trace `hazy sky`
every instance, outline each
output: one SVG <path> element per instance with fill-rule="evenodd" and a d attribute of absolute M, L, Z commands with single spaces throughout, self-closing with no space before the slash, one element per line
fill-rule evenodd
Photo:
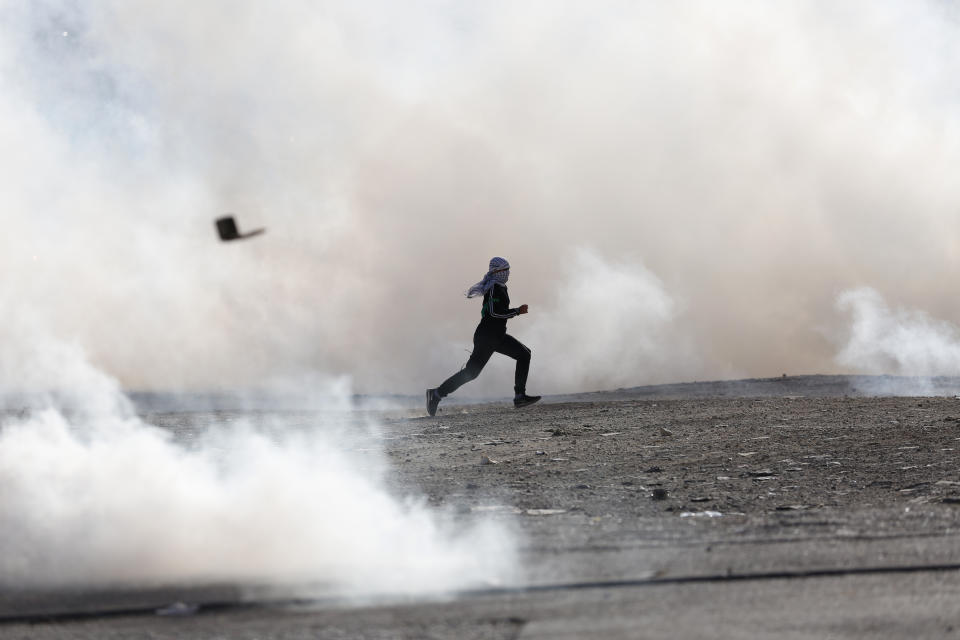
<path fill-rule="evenodd" d="M 898 326 L 919 318 L 953 340 L 960 304 L 951 290 L 960 266 L 960 75 L 960 24 L 951 4 L 916 0 L 844 2 L 460 2 L 170 1 L 159 3 L 0 0 L 0 207 L 5 225 L 0 238 L 1 384 L 41 384 L 58 348 L 76 349 L 127 388 L 182 389 L 255 386 L 349 374 L 359 392 L 420 393 L 465 364 L 480 303 L 462 296 L 496 254 L 511 260 L 510 298 L 531 312 L 510 322 L 510 331 L 534 350 L 529 390 L 540 393 L 682 380 L 846 371 L 911 372 L 893 360 L 850 357 L 850 345 L 873 349 L 860 323 L 865 316 Z M 233 211 L 242 229 L 266 226 L 267 235 L 239 243 L 218 244 L 212 220 Z M 468 392 L 510 394 L 511 363 L 497 358 Z M 960 373 L 949 358 L 935 372 Z"/>

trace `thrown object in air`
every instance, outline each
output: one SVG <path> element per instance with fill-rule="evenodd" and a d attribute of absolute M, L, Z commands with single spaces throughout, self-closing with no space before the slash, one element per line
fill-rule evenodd
<path fill-rule="evenodd" d="M 228 215 L 221 217 L 216 220 L 216 226 L 220 238 L 223 242 L 248 238 L 265 232 L 264 228 L 257 229 L 246 233 L 240 233 L 235 220 L 233 216 Z"/>

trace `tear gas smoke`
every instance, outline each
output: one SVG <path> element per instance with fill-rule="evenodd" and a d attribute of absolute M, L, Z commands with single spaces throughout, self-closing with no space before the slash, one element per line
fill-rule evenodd
<path fill-rule="evenodd" d="M 123 397 L 110 397 L 109 380 L 77 358 L 76 350 L 64 349 L 55 361 L 72 365 L 46 371 L 48 386 L 85 387 L 86 407 L 75 394 L 68 408 L 51 398 L 48 407 L 21 417 L 6 416 L 0 424 L 0 518 L 5 525 L 0 545 L 0 587 L 182 584 L 230 581 L 243 585 L 292 587 L 326 594 L 433 593 L 517 578 L 513 541 L 505 528 L 488 522 L 459 523 L 412 497 L 399 497 L 385 490 L 385 469 L 375 425 L 337 425 L 346 413 L 316 414 L 307 428 L 278 417 L 263 423 L 209 419 L 197 425 L 200 434 L 189 442 L 175 441 L 171 431 L 146 424 L 129 412 L 112 408 L 128 406 Z"/>
<path fill-rule="evenodd" d="M 535 341 L 532 385 L 541 391 L 653 382 L 676 376 L 709 378 L 836 370 L 830 335 L 841 328 L 833 303 L 836 292 L 866 283 L 889 292 L 900 303 L 953 319 L 960 311 L 943 289 L 960 267 L 960 184 L 954 178 L 960 155 L 960 32 L 951 5 L 935 1 L 664 3 L 657 2 L 483 3 L 324 3 L 289 0 L 265 10 L 260 2 L 167 2 L 149 7 L 113 0 L 93 3 L 0 2 L 0 140 L 5 148 L 0 297 L 7 315 L 32 313 L 63 341 L 83 345 L 92 362 L 128 388 L 175 390 L 257 386 L 263 378 L 315 371 L 352 377 L 359 392 L 419 393 L 461 363 L 479 310 L 461 297 L 492 255 L 505 255 L 514 266 L 510 295 L 532 311 L 510 327 Z M 610 284 L 565 275 L 580 246 L 592 249 L 602 272 L 633 262 L 659 283 L 645 310 L 635 298 L 647 289 L 602 294 L 602 311 L 556 291 L 575 288 L 589 298 Z M 584 338 L 593 316 L 662 318 L 664 296 L 674 302 L 669 333 L 683 338 L 684 348 L 667 339 L 659 349 L 623 346 L 643 332 L 624 332 L 623 340 Z M 240 246 L 213 246 L 210 221 L 228 211 L 271 233 Z M 484 375 L 463 393 L 485 393 L 504 386 Z M 567 355 L 564 374 L 536 363 Z"/>
<path fill-rule="evenodd" d="M 583 380 L 590 380 L 600 389 L 628 386 L 640 379 L 660 381 L 683 379 L 695 372 L 696 355 L 684 336 L 677 333 L 674 324 L 680 313 L 677 303 L 667 294 L 661 281 L 638 262 L 608 262 L 592 250 L 578 249 L 564 268 L 540 319 L 516 332 L 528 344 L 555 345 L 556 349 L 537 354 L 535 366 L 538 377 L 543 377 L 542 372 L 550 372 L 551 388 L 567 392 L 583 391 Z"/>
<path fill-rule="evenodd" d="M 837 363 L 858 372 L 872 374 L 892 374 L 909 377 L 908 380 L 893 381 L 882 379 L 876 381 L 878 387 L 871 389 L 877 393 L 907 395 L 928 395 L 934 393 L 929 379 L 935 376 L 960 376 L 960 328 L 955 324 L 934 318 L 921 310 L 898 308 L 892 309 L 877 291 L 869 288 L 861 288 L 843 292 L 838 298 L 837 306 L 840 311 L 849 315 L 851 322 L 850 331 L 845 344 L 837 356 Z"/>
<path fill-rule="evenodd" d="M 348 587 L 355 578 L 390 587 L 395 576 L 436 587 L 501 571 L 476 565 L 477 558 L 508 558 L 500 531 L 481 526 L 455 535 L 423 508 L 391 499 L 375 479 L 383 468 L 377 456 L 357 456 L 327 434 L 266 440 L 257 429 L 212 434 L 197 450 L 185 450 L 137 418 L 118 390 L 206 391 L 350 377 L 360 393 L 421 393 L 463 363 L 479 305 L 461 296 L 494 254 L 512 262 L 511 298 L 531 309 L 510 328 L 534 350 L 530 388 L 539 393 L 666 381 L 859 368 L 948 371 L 957 335 L 938 318 L 957 318 L 960 302 L 942 293 L 960 267 L 960 183 L 954 177 L 960 161 L 960 28 L 952 5 L 932 0 L 661 2 L 390 2 L 232 1 L 144 3 L 0 0 L 1 271 L 0 392 L 30 399 L 32 412 L 0 426 L 3 579 L 48 582 L 318 576 Z M 885 292 L 893 305 L 926 310 L 929 316 L 896 312 L 860 293 L 845 298 L 854 334 L 837 365 L 833 340 L 847 319 L 834 308 L 836 293 L 867 283 Z M 217 244 L 210 222 L 228 211 L 269 234 L 245 243 Z M 509 381 L 486 373 L 465 394 L 509 393 Z M 438 565 L 407 563 L 429 549 Z M 919 340 L 904 354 L 900 326 Z"/>

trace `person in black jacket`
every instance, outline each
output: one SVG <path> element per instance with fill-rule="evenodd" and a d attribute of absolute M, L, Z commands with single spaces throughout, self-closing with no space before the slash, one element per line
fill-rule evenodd
<path fill-rule="evenodd" d="M 526 385 L 531 355 L 530 349 L 506 333 L 507 319 L 528 313 L 528 305 L 524 304 L 516 308 L 510 308 L 506 283 L 509 277 L 510 265 L 506 259 L 496 256 L 490 260 L 488 272 L 483 279 L 472 287 L 466 294 L 468 298 L 483 294 L 483 303 L 480 322 L 475 331 L 473 339 L 474 349 L 465 367 L 450 377 L 438 387 L 426 390 L 426 407 L 429 415 L 434 416 L 440 401 L 464 384 L 476 378 L 494 353 L 501 353 L 516 360 L 514 406 L 520 408 L 539 401 L 541 396 L 527 396 Z"/>

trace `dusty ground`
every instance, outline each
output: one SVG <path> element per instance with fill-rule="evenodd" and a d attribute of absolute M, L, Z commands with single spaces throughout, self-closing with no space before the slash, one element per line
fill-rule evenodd
<path fill-rule="evenodd" d="M 807 377 L 724 384 L 704 383 L 555 398 L 520 412 L 500 403 L 473 405 L 444 404 L 437 418 L 426 417 L 417 409 L 382 414 L 387 451 L 395 466 L 391 487 L 399 493 L 423 493 L 432 504 L 451 507 L 457 518 L 494 517 L 511 522 L 521 532 L 525 577 L 519 585 L 464 594 L 450 602 L 384 603 L 353 608 L 333 601 L 242 607 L 230 589 L 134 594 L 46 594 L 0 593 L 0 638 L 460 638 L 805 637 L 960 637 L 960 401 L 953 397 L 868 397 L 848 378 Z M 175 598 L 220 603 L 180 619 L 150 616 L 151 607 Z M 32 614 L 85 610 L 127 609 L 129 615 L 41 620 Z"/>

